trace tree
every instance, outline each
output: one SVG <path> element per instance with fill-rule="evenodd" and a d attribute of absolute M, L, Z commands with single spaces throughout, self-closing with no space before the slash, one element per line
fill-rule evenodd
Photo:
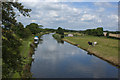
<path fill-rule="evenodd" d="M 103 36 L 103 29 L 104 28 L 100 27 L 96 29 L 87 29 L 85 32 L 86 34 L 96 36 Z"/>
<path fill-rule="evenodd" d="M 40 27 L 38 28 L 43 28 L 45 26 L 41 25 L 37 25 Z"/>
<path fill-rule="evenodd" d="M 2 25 L 4 25 L 4 27 L 2 27 L 2 57 L 3 55 L 2 60 L 3 58 L 2 63 L 3 63 L 2 70 L 2 76 L 3 78 L 10 77 L 11 75 L 11 73 L 13 73 L 17 71 L 17 72 L 21 73 L 22 63 L 21 59 L 21 55 L 19 53 L 19 49 L 18 51 L 20 44 L 21 46 L 21 43 L 15 33 L 16 33 L 16 30 L 23 29 L 23 28 L 22 24 L 17 22 L 16 18 L 17 16 L 15 12 L 15 8 L 17 9 L 19 13 L 20 13 L 24 16 L 29 16 L 29 11 L 30 13 L 31 9 L 28 9 L 24 8 L 24 7 L 21 3 L 15 2 L 2 2 Z"/>
<path fill-rule="evenodd" d="M 15 8 L 24 16 L 29 16 L 29 11 L 30 13 L 31 9 L 28 9 L 24 8 L 24 7 L 21 3 L 15 2 L 2 2 L 2 23 L 5 27 L 5 29 L 11 29 L 12 25 L 14 25 L 14 28 L 17 23 L 16 17 L 17 17 L 16 13 L 15 12 Z"/>
<path fill-rule="evenodd" d="M 24 31 L 24 38 L 29 38 L 27 37 L 31 36 L 32 33 L 31 32 L 28 28 L 25 28 Z"/>
<path fill-rule="evenodd" d="M 57 33 L 61 35 L 64 35 L 64 30 L 60 27 L 59 26 L 56 32 Z"/>
<path fill-rule="evenodd" d="M 25 27 L 31 30 L 30 31 L 33 33 L 31 34 L 35 34 L 39 32 L 40 32 L 40 27 L 39 29 L 40 26 L 38 24 L 34 23 L 31 23 Z"/>
<path fill-rule="evenodd" d="M 104 28 L 101 27 L 97 28 L 97 36 L 103 36 L 103 29 Z"/>

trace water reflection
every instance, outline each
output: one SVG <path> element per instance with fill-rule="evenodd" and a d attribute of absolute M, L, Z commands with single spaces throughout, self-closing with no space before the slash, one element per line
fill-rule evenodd
<path fill-rule="evenodd" d="M 58 43 L 64 44 L 64 41 L 62 40 L 58 40 L 56 39 Z"/>
<path fill-rule="evenodd" d="M 32 63 L 31 70 L 32 74 L 33 72 L 33 77 L 38 78 L 116 78 L 118 76 L 118 72 L 117 68 L 98 58 L 94 56 L 89 56 L 87 52 L 81 49 L 76 46 L 74 46 L 66 42 L 63 43 L 65 44 L 60 44 L 53 38 L 51 34 L 47 35 L 45 35 L 41 38 L 43 39 L 42 44 L 38 44 L 38 48 L 37 46 L 34 57 L 34 62 Z"/>
<path fill-rule="evenodd" d="M 53 38 L 59 43 L 64 44 L 64 41 L 61 39 Z"/>
<path fill-rule="evenodd" d="M 40 38 L 39 40 L 39 44 L 42 44 L 43 40 L 43 39 Z"/>

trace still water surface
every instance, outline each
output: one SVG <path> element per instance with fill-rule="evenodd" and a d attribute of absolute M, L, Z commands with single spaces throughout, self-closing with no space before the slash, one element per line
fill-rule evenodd
<path fill-rule="evenodd" d="M 51 33 L 46 35 L 42 36 L 43 41 L 40 41 L 36 49 L 35 50 L 35 54 L 33 55 L 34 59 L 31 66 L 31 72 L 33 73 L 32 77 L 37 78 L 117 78 L 118 76 L 118 68 L 92 55 L 89 55 L 88 52 L 84 51 L 84 50 L 70 44 L 66 42 L 58 43 L 58 41 L 53 38 Z"/>

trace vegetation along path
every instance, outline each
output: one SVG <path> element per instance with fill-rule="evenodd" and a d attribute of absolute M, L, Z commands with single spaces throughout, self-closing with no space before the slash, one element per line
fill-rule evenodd
<path fill-rule="evenodd" d="M 85 50 L 98 57 L 107 61 L 108 62 L 109 62 L 117 66 L 120 66 L 119 62 L 118 61 L 118 40 L 114 39 L 107 38 L 105 37 L 101 37 L 91 36 L 85 35 L 87 36 L 75 37 L 65 37 L 63 40 L 70 43 L 76 45 L 74 44 L 79 44 L 77 46 Z M 90 46 L 88 45 L 88 41 L 96 42 L 95 41 L 99 43 L 95 46 Z"/>

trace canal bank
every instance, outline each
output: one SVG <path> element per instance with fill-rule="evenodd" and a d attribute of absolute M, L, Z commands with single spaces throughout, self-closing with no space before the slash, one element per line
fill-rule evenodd
<path fill-rule="evenodd" d="M 34 43 L 34 37 L 35 35 L 30 36 L 29 38 L 21 39 L 22 44 L 19 48 L 20 53 L 22 62 L 22 66 L 21 73 L 17 72 L 15 72 L 12 76 L 12 78 L 31 78 L 32 76 L 31 72 L 30 71 L 32 60 L 33 62 L 32 56 L 34 53 L 34 51 L 37 46 L 38 45 Z M 49 33 L 40 33 L 36 34 L 38 37 L 39 35 L 39 39 L 40 39 L 42 35 L 47 34 Z"/>
<path fill-rule="evenodd" d="M 33 61 L 35 60 L 32 58 L 32 56 L 34 53 L 36 46 L 37 48 L 38 43 L 34 43 L 34 38 L 32 36 L 31 40 L 26 41 L 28 42 L 28 47 L 27 45 L 28 51 L 26 48 L 23 48 L 27 50 L 24 50 L 29 52 L 26 52 L 26 57 L 24 57 L 25 61 L 25 64 L 23 68 L 23 73 L 22 78 L 32 78 L 32 74 L 30 70 L 32 62 Z M 40 33 L 36 34 L 39 38 L 39 40 L 41 40 L 41 36 L 45 35 L 46 34 L 50 34 L 48 33 L 47 33 L 43 32 L 45 33 Z M 25 45 L 23 46 L 25 47 Z M 39 41 L 38 40 L 38 42 L 39 42 Z"/>
<path fill-rule="evenodd" d="M 37 48 L 35 48 L 34 55 L 34 60 L 31 65 L 31 73 L 33 74 L 32 77 L 35 78 L 117 78 L 118 76 L 118 68 L 95 56 L 92 56 L 88 54 L 88 52 L 82 49 L 70 44 L 66 42 L 62 42 L 62 43 L 58 41 L 52 37 L 52 34 L 47 34 L 49 35 L 43 35 L 42 37 L 43 41 L 38 44 Z"/>
<path fill-rule="evenodd" d="M 61 39 L 67 42 L 80 48 L 86 51 L 92 55 L 93 55 L 103 60 L 108 62 L 109 63 L 115 66 L 120 68 L 120 66 L 119 62 L 117 62 L 113 60 L 110 58 L 105 58 L 105 57 L 98 54 L 97 53 L 97 52 L 92 50 L 88 48 L 85 48 L 79 44 L 74 41 L 70 41 L 69 39 L 63 38 L 65 39 Z M 92 46 L 91 45 L 91 47 L 92 47 Z"/>

